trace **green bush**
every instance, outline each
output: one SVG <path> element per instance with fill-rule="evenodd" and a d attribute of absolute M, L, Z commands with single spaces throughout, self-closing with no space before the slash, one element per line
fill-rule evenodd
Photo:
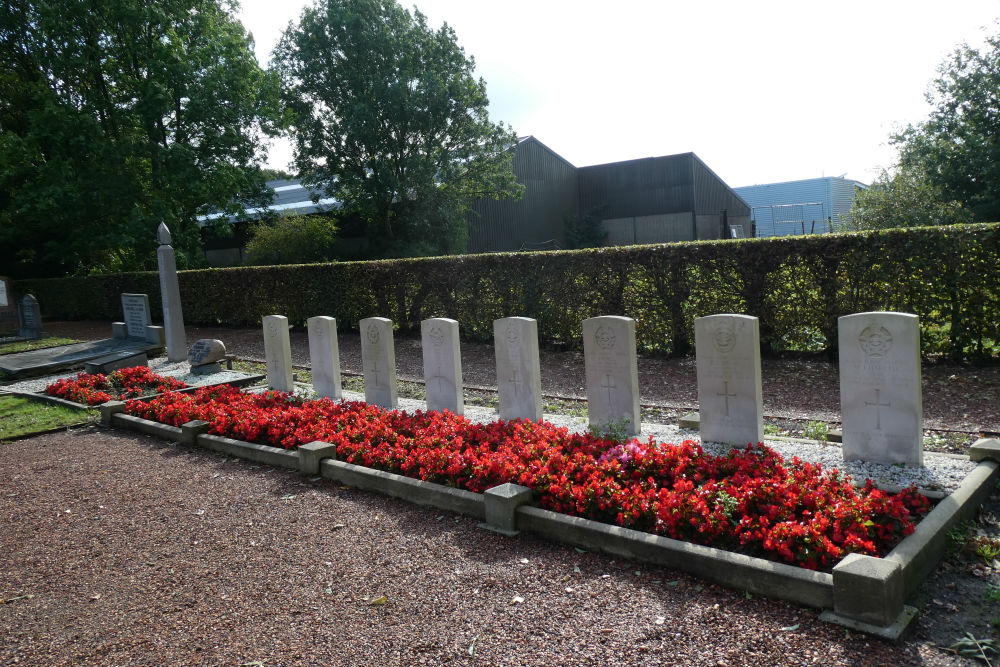
<path fill-rule="evenodd" d="M 581 346 L 581 320 L 597 315 L 618 314 L 636 318 L 639 350 L 652 353 L 688 354 L 693 346 L 693 318 L 723 312 L 744 313 L 760 317 L 761 342 L 764 349 L 837 349 L 837 317 L 862 311 L 887 310 L 914 313 L 921 318 L 923 352 L 948 355 L 955 360 L 997 358 L 1000 344 L 1000 223 L 775 238 L 713 241 L 528 253 L 503 253 L 410 259 L 182 271 L 179 276 L 186 323 L 257 325 L 263 315 L 280 313 L 296 325 L 315 315 L 335 315 L 342 329 L 356 328 L 358 320 L 375 315 L 392 318 L 401 330 L 418 332 L 421 319 L 443 315 L 458 320 L 465 340 L 491 340 L 493 319 L 518 315 L 537 318 L 541 341 Z M 18 291 L 35 293 L 47 318 L 121 318 L 120 292 L 148 292 L 154 312 L 158 312 L 159 288 L 155 272 L 17 282 Z"/>
<path fill-rule="evenodd" d="M 333 218 L 323 215 L 290 215 L 280 217 L 275 220 L 257 222 L 250 228 L 250 238 L 247 244 L 248 265 L 274 265 L 330 261 L 336 257 L 338 236 L 336 222 Z"/>

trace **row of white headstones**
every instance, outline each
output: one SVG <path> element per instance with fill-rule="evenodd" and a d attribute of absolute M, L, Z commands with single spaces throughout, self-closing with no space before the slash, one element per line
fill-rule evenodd
<path fill-rule="evenodd" d="M 916 315 L 887 312 L 867 312 L 839 318 L 840 385 L 844 459 L 922 465 L 922 420 L 919 324 Z M 701 440 L 741 446 L 763 441 L 763 410 L 758 319 L 748 315 L 720 314 L 695 319 L 695 337 Z M 582 321 L 589 424 L 600 430 L 615 430 L 638 436 L 641 428 L 636 343 L 636 321 L 628 317 L 602 316 Z M 494 334 L 500 419 L 543 418 L 537 322 L 524 316 L 494 320 Z M 464 414 L 463 389 L 458 321 L 433 317 L 420 323 L 427 409 Z M 399 407 L 392 320 L 374 316 L 360 321 L 365 402 L 391 409 Z M 336 319 L 320 315 L 307 320 L 313 390 L 320 396 L 341 399 L 342 393 Z M 272 315 L 263 318 L 268 385 L 274 390 L 294 391 L 287 317 Z"/>

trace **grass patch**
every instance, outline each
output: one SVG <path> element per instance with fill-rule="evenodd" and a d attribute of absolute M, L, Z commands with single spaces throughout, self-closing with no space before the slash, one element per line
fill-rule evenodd
<path fill-rule="evenodd" d="M 11 354 L 15 353 L 79 343 L 83 341 L 69 338 L 53 337 L 43 339 L 12 342 L 0 344 L 0 355 Z"/>
<path fill-rule="evenodd" d="M 96 410 L 80 410 L 33 400 L 17 396 L 0 396 L 0 440 L 8 440 L 65 427 L 93 422 L 99 418 Z"/>

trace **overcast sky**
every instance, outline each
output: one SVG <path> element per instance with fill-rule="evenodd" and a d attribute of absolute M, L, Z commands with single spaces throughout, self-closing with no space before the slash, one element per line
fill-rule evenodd
<path fill-rule="evenodd" d="M 417 6 L 434 28 L 447 21 L 487 84 L 492 119 L 509 123 L 519 135 L 533 135 L 576 166 L 693 151 L 731 187 L 842 174 L 867 183 L 896 159 L 887 139 L 894 130 L 925 118 L 930 110 L 924 95 L 941 62 L 963 41 L 978 47 L 986 34 L 999 31 L 1000 2 L 993 0 L 879 0 L 826 2 L 626 0 L 502 0 L 419 0 L 402 6 Z M 239 16 L 256 41 L 257 58 L 265 65 L 281 32 L 313 0 L 245 0 Z M 269 166 L 286 169 L 292 157 L 287 140 L 272 145 Z"/>

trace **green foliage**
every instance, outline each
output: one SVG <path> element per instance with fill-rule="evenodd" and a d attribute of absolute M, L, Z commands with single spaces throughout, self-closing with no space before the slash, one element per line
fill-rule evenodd
<path fill-rule="evenodd" d="M 572 249 L 577 249 L 597 247 L 603 245 L 609 233 L 603 227 L 599 209 L 594 209 L 580 216 L 567 216 L 563 219 L 568 247 Z"/>
<path fill-rule="evenodd" d="M 7 440 L 95 421 L 98 416 L 96 410 L 82 410 L 15 396 L 0 396 L 0 440 Z"/>
<path fill-rule="evenodd" d="M 820 441 L 825 441 L 828 439 L 829 431 L 829 427 L 825 422 L 815 421 L 809 421 L 804 428 L 804 437 L 808 439 Z"/>
<path fill-rule="evenodd" d="M 694 318 L 715 313 L 746 313 L 760 318 L 761 347 L 779 349 L 788 333 L 804 326 L 821 334 L 831 352 L 838 348 L 837 317 L 876 309 L 909 312 L 920 316 L 922 352 L 981 361 L 999 356 L 1000 328 L 1000 223 L 728 241 L 709 241 L 533 253 L 500 253 L 414 259 L 183 271 L 179 277 L 186 322 L 259 325 L 261 316 L 281 312 L 296 325 L 317 314 L 333 315 L 346 328 L 373 314 L 390 318 L 401 330 L 417 332 L 423 319 L 439 316 L 457 319 L 466 340 L 492 340 L 494 319 L 518 315 L 537 319 L 540 341 L 582 346 L 581 321 L 596 315 L 619 314 L 637 319 L 637 346 L 645 352 L 680 355 L 689 353 Z M 132 273 L 69 279 L 16 281 L 14 290 L 36 295 L 47 318 L 119 318 L 121 291 L 149 293 L 153 310 L 159 309 L 156 273 Z"/>
<path fill-rule="evenodd" d="M 510 165 L 516 136 L 510 128 L 489 121 L 485 83 L 473 77 L 474 63 L 458 45 L 454 31 L 446 25 L 432 31 L 420 11 L 407 12 L 393 0 L 319 0 L 304 10 L 297 25 L 290 26 L 274 51 L 272 65 L 282 78 L 285 103 L 292 118 L 296 166 L 304 182 L 339 200 L 346 210 L 359 212 L 367 222 L 369 244 L 382 256 L 437 254 L 463 251 L 467 233 L 464 215 L 471 201 L 479 197 L 521 196 Z"/>
<path fill-rule="evenodd" d="M 601 425 L 593 425 L 588 428 L 589 433 L 595 437 L 603 438 L 612 441 L 620 443 L 626 443 L 633 437 L 629 434 L 630 426 L 630 419 L 626 418 L 620 419 L 612 419 L 608 423 Z"/>
<path fill-rule="evenodd" d="M 262 221 L 254 224 L 250 229 L 251 237 L 247 244 L 248 264 L 257 265 L 273 265 L 330 261 L 337 256 L 337 228 L 335 219 L 324 215 L 296 216 L 283 216 L 274 221 Z"/>
<path fill-rule="evenodd" d="M 973 222 L 973 214 L 958 202 L 947 200 L 940 187 L 934 186 L 922 171 L 910 168 L 898 170 L 892 175 L 884 171 L 870 187 L 857 193 L 846 224 L 855 229 L 885 229 L 900 227 L 943 225 Z"/>
<path fill-rule="evenodd" d="M 892 137 L 892 142 L 900 147 L 900 164 L 904 171 L 925 174 L 930 185 L 940 192 L 943 201 L 960 202 L 978 220 L 1000 220 L 1000 144 L 996 139 L 1000 134 L 1000 98 L 996 94 L 1000 87 L 1000 35 L 991 35 L 981 50 L 961 44 L 939 68 L 937 77 L 932 83 L 927 100 L 934 108 L 926 121 L 908 127 Z"/>
<path fill-rule="evenodd" d="M 277 78 L 262 71 L 253 56 L 252 40 L 234 16 L 228 0 L 95 0 L 83 3 L 72 0 L 10 0 L 0 12 L 0 256 L 5 257 L 5 272 L 15 276 L 47 276 L 155 268 L 155 231 L 161 221 L 171 229 L 180 266 L 197 264 L 201 257 L 196 216 L 213 208 L 234 215 L 249 203 L 260 204 L 266 194 L 258 166 L 266 148 L 261 135 L 273 132 L 279 109 Z"/>
<path fill-rule="evenodd" d="M 966 633 L 964 637 L 960 638 L 957 642 L 950 647 L 957 654 L 966 657 L 981 659 L 990 667 L 993 665 L 990 656 L 994 656 L 1000 653 L 1000 645 L 994 639 L 977 639 L 972 633 Z"/>

